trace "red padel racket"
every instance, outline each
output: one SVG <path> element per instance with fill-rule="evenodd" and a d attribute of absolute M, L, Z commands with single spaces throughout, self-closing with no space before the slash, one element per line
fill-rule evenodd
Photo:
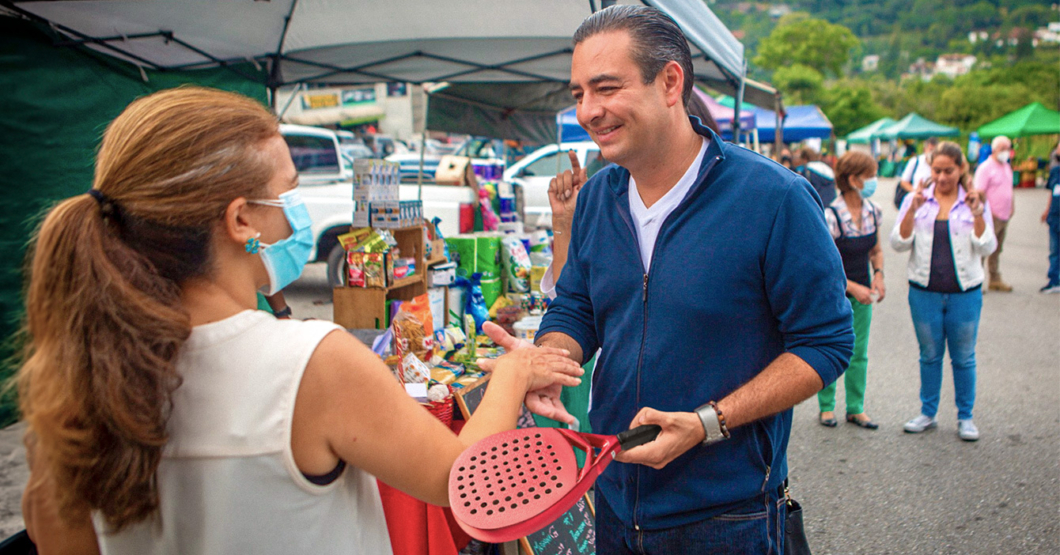
<path fill-rule="evenodd" d="M 618 452 L 655 440 L 662 428 L 656 425 L 645 425 L 611 436 L 578 433 L 562 428 L 525 428 L 496 434 L 481 440 L 464 451 L 452 466 L 449 482 L 449 497 L 453 514 L 462 528 L 474 538 L 491 543 L 501 543 L 517 539 L 544 528 L 561 516 L 585 493 Z M 579 448 L 586 453 L 585 465 L 578 469 L 574 449 Z"/>

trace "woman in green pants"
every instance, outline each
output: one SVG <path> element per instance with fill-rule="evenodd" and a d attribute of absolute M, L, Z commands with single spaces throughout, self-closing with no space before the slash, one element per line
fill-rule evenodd
<path fill-rule="evenodd" d="M 868 199 L 877 187 L 877 164 L 871 156 L 862 152 L 850 151 L 838 160 L 835 170 L 836 184 L 841 194 L 825 210 L 826 220 L 841 256 L 847 279 L 847 299 L 852 305 L 855 337 L 854 353 L 844 376 L 846 395 L 846 421 L 867 429 L 879 428 L 864 411 L 864 398 L 868 365 L 867 352 L 873 301 L 880 302 L 885 296 L 883 273 L 883 255 L 879 239 L 880 207 Z M 818 393 L 820 412 L 819 421 L 823 426 L 834 427 L 838 424 L 835 415 L 835 395 L 837 384 L 833 383 Z"/>

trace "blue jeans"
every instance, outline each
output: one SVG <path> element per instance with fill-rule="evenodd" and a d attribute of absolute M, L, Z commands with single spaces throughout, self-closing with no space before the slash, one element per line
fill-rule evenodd
<path fill-rule="evenodd" d="M 1060 285 L 1060 222 L 1049 220 L 1050 246 L 1048 280 L 1048 286 Z"/>
<path fill-rule="evenodd" d="M 971 419 L 975 398 L 976 376 L 975 348 L 982 303 L 982 293 L 980 289 L 959 293 L 939 293 L 927 291 L 910 286 L 908 296 L 914 328 L 919 342 L 921 383 L 920 394 L 922 414 L 933 417 L 937 414 L 942 382 L 943 355 L 948 344 L 953 373 L 958 419 Z"/>
<path fill-rule="evenodd" d="M 783 538 L 786 510 L 782 487 L 776 491 L 757 496 L 724 514 L 682 526 L 652 530 L 637 530 L 620 521 L 597 489 L 596 502 L 596 554 L 601 555 L 779 555 L 783 553 Z"/>

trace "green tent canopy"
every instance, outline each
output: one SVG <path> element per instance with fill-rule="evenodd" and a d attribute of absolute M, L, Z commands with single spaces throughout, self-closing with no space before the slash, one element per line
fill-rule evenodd
<path fill-rule="evenodd" d="M 990 139 L 1001 134 L 1010 138 L 1037 135 L 1060 134 L 1060 112 L 1048 109 L 1039 102 L 1034 102 L 980 127 L 978 133 L 982 139 Z"/>
<path fill-rule="evenodd" d="M 896 122 L 891 118 L 886 117 L 878 120 L 847 135 L 847 143 L 867 144 L 878 137 L 879 131 L 891 125 Z"/>
<path fill-rule="evenodd" d="M 960 132 L 958 128 L 945 126 L 931 121 L 914 112 L 909 114 L 900 120 L 878 131 L 877 136 L 882 139 L 888 140 L 895 139 L 926 139 L 932 137 L 946 137 L 959 136 Z"/>

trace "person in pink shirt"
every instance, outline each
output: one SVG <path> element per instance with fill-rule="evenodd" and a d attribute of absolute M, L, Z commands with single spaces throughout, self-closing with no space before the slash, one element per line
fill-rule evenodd
<path fill-rule="evenodd" d="M 990 277 L 988 288 L 992 291 L 1012 292 L 1012 287 L 1002 280 L 999 268 L 999 259 L 1006 233 L 1008 223 L 1014 211 L 1013 194 L 1013 169 L 1009 163 L 1012 153 L 1011 142 L 1006 136 L 997 136 L 991 141 L 992 153 L 976 170 L 974 178 L 974 187 L 984 194 L 992 210 L 994 228 L 997 239 L 997 249 L 986 259 Z"/>

